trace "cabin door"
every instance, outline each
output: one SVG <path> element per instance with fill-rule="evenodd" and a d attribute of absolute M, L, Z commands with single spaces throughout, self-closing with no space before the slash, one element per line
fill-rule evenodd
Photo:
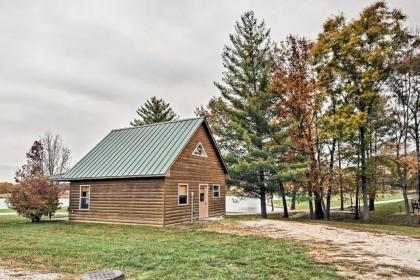
<path fill-rule="evenodd" d="M 200 184 L 199 187 L 199 219 L 200 219 L 208 217 L 208 185 L 206 184 Z"/>

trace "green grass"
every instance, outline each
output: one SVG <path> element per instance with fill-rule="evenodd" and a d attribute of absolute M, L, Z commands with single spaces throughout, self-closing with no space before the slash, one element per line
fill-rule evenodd
<path fill-rule="evenodd" d="M 380 204 L 375 206 L 375 211 L 370 211 L 370 224 L 364 224 L 362 219 L 358 220 L 354 220 L 352 215 L 349 213 L 336 212 L 332 214 L 331 221 L 318 221 L 310 220 L 306 217 L 292 218 L 293 220 L 316 223 L 326 223 L 329 225 L 353 229 L 362 230 L 391 233 L 392 234 L 397 234 L 420 238 L 420 225 L 419 223 L 420 215 L 412 215 L 412 226 L 407 226 L 403 202 L 392 202 L 394 203 Z"/>
<path fill-rule="evenodd" d="M 420 217 L 417 215 L 416 216 L 412 215 L 412 226 L 406 226 L 406 219 L 403 202 L 396 202 L 392 203 L 377 205 L 375 211 L 370 211 L 370 224 L 363 224 L 361 220 L 356 221 L 348 216 L 343 219 L 339 219 L 338 221 L 334 221 L 336 225 L 344 227 L 372 230 L 404 235 L 420 238 L 420 226 L 419 221 Z"/>
<path fill-rule="evenodd" d="M 390 193 L 383 193 L 385 194 L 380 193 L 376 195 L 375 203 L 376 202 L 385 201 L 398 199 L 402 199 L 403 197 L 401 192 L 397 191 L 398 192 Z M 306 200 L 302 201 L 297 201 L 296 204 L 296 210 L 304 210 L 308 209 L 308 202 L 309 201 Z M 331 197 L 331 208 L 340 207 L 340 197 L 337 195 L 335 195 Z M 281 200 L 274 200 L 275 205 L 279 207 L 282 205 L 282 204 Z M 344 200 L 344 205 L 350 205 L 350 199 L 348 198 Z M 288 200 L 288 205 L 290 208 L 290 200 Z M 354 199 L 353 201 L 353 206 L 354 204 Z"/>
<path fill-rule="evenodd" d="M 68 213 L 68 211 L 67 207 L 63 207 L 59 209 L 58 209 L 56 213 L 59 214 Z M 0 209 L 0 213 L 17 213 L 12 209 L 6 208 L 8 209 Z"/>
<path fill-rule="evenodd" d="M 364 224 L 362 219 L 358 220 L 353 220 L 353 215 L 346 211 L 343 212 L 339 211 L 331 212 L 331 221 L 321 220 L 310 220 L 308 212 L 306 215 L 302 216 L 303 211 L 290 213 L 290 219 L 283 219 L 281 214 L 269 214 L 268 218 L 294 221 L 307 223 L 324 224 L 332 226 L 357 230 L 368 231 L 383 233 L 403 235 L 416 238 L 420 238 L 420 216 L 416 210 L 416 215 L 411 214 L 412 216 L 412 226 L 407 226 L 406 224 L 404 208 L 403 202 L 395 202 L 376 205 L 376 211 L 370 211 L 370 223 Z M 240 216 L 229 216 L 228 219 L 235 221 L 260 219 L 260 215 L 244 215 Z"/>
<path fill-rule="evenodd" d="M 122 269 L 130 279 L 338 279 L 334 269 L 328 265 L 316 263 L 306 255 L 308 248 L 301 244 L 291 241 L 279 239 L 270 239 L 254 236 L 238 236 L 204 231 L 201 224 L 159 228 L 140 226 L 89 224 L 73 223 L 65 221 L 59 222 L 46 222 L 39 224 L 32 224 L 18 216 L 2 216 L 0 220 L 0 261 L 13 261 L 18 266 L 29 269 L 38 269 L 75 275 L 98 268 L 109 267 Z"/>

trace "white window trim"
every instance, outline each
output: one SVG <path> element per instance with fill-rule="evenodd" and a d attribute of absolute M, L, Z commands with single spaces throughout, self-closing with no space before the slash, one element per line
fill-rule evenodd
<path fill-rule="evenodd" d="M 194 150 L 193 149 L 192 155 L 194 156 L 207 158 L 208 157 L 206 152 L 204 148 L 204 145 L 200 142 L 199 142 Z M 198 146 L 200 146 L 200 144 L 204 153 L 204 155 L 201 155 L 195 154 L 195 152 Z"/>
<path fill-rule="evenodd" d="M 79 190 L 79 210 L 83 211 L 87 211 L 90 210 L 91 201 L 90 199 L 91 185 L 80 185 Z M 81 191 L 82 187 L 89 187 L 89 192 L 88 197 L 87 197 L 89 202 L 88 204 L 88 208 L 83 208 L 82 210 L 81 205 L 81 199 L 82 199 L 81 195 Z"/>
<path fill-rule="evenodd" d="M 221 198 L 221 186 L 218 184 L 213 184 L 212 187 L 212 197 L 217 199 Z M 219 196 L 217 197 L 214 196 L 214 187 L 217 186 L 218 186 L 219 189 L 218 194 L 219 192 Z"/>
<path fill-rule="evenodd" d="M 185 183 L 178 183 L 177 192 L 177 200 L 178 206 L 188 206 L 189 204 L 189 185 Z M 179 192 L 179 188 L 181 185 L 184 186 L 186 185 L 187 187 L 187 203 L 185 204 L 180 204 L 179 201 L 179 196 L 180 196 Z"/>

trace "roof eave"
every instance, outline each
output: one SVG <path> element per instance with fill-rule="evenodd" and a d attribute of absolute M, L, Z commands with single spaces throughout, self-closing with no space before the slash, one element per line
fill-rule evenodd
<path fill-rule="evenodd" d="M 134 179 L 139 178 L 137 179 L 148 178 L 156 178 L 165 177 L 165 174 L 153 174 L 151 175 L 139 175 L 127 176 L 123 176 L 95 177 L 89 177 L 73 178 L 69 178 L 61 177 L 63 178 L 52 179 L 52 181 L 86 181 L 91 180 L 89 181 L 96 180 L 100 180 L 119 179 Z"/>

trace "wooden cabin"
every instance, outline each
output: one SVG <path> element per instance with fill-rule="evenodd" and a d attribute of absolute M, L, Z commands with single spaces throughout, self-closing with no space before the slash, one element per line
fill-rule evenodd
<path fill-rule="evenodd" d="M 223 217 L 225 213 L 225 179 L 229 174 L 206 121 L 202 118 L 193 118 L 128 128 L 113 130 L 70 170 L 54 180 L 70 182 L 69 218 L 73 221 L 82 222 L 117 223 L 129 223 L 162 226 L 211 217 Z"/>

